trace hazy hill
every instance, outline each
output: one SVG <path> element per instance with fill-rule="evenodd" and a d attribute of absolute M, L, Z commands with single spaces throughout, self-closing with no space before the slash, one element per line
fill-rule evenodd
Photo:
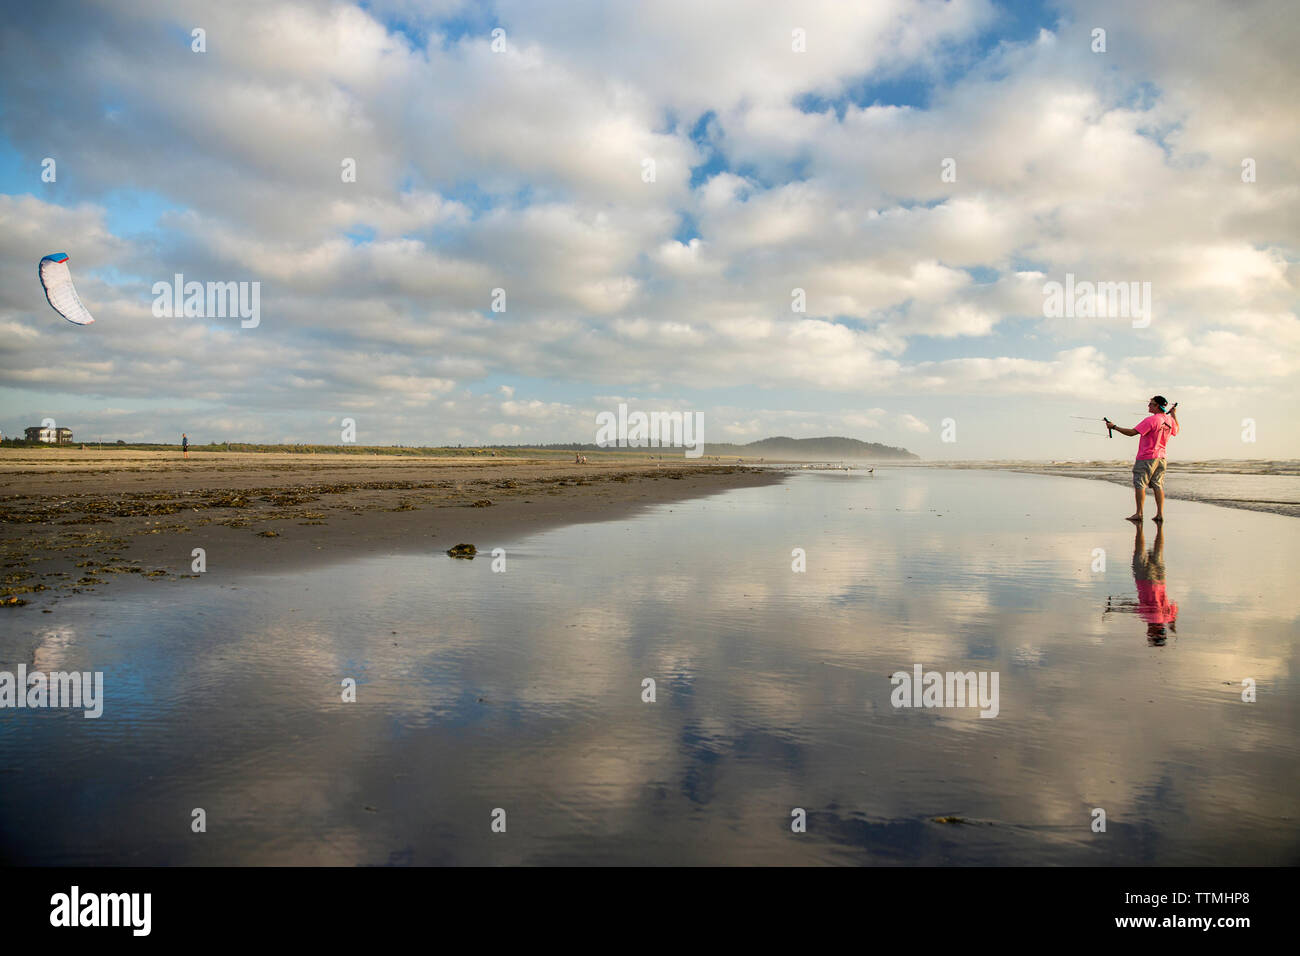
<path fill-rule="evenodd" d="M 704 455 L 729 456 L 751 458 L 756 456 L 769 458 L 808 461 L 868 460 L 876 461 L 897 460 L 919 460 L 919 456 L 903 448 L 842 437 L 826 437 L 798 439 L 781 436 L 762 439 L 742 445 L 709 443 L 705 445 Z"/>

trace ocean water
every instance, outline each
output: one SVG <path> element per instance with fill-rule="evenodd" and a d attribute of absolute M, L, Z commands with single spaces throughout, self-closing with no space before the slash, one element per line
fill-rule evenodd
<path fill-rule="evenodd" d="M 1295 462 L 1174 462 L 1170 464 L 1165 483 L 1166 495 L 1171 498 L 1208 502 L 1296 517 L 1300 517 L 1300 479 Z M 1040 465 L 1030 470 L 1066 475 L 1100 477 L 1131 487 L 1132 462 L 1111 466 L 1082 465 L 1059 471 Z M 1148 500 L 1149 513 L 1154 514 L 1154 500 Z"/>
<path fill-rule="evenodd" d="M 1106 483 L 1001 472 L 878 468 L 874 474 L 800 472 L 778 486 L 743 489 L 511 540 L 479 542 L 475 561 L 405 552 L 272 575 L 227 575 L 213 552 L 201 580 L 134 583 L 62 601 L 52 615 L 7 610 L 0 620 L 0 668 L 103 671 L 106 703 L 99 720 L 68 710 L 0 710 L 0 857 L 9 862 L 57 864 L 1293 864 L 1300 862 L 1297 664 L 1300 546 L 1291 518 L 1179 501 L 1159 541 L 1151 521 L 1136 541 L 1129 492 Z M 899 707 L 893 673 L 997 674 L 996 717 L 971 706 Z M 356 703 L 340 699 L 346 678 L 356 680 Z M 505 571 L 493 571 L 492 547 L 505 548 Z M 201 808 L 207 832 L 191 826 Z M 791 569 L 802 548 L 807 570 Z"/>

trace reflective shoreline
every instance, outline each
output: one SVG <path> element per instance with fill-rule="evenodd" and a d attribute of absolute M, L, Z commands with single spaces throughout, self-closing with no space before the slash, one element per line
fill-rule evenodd
<path fill-rule="evenodd" d="M 473 542 L 484 554 L 471 563 L 436 554 L 379 556 L 301 572 L 223 578 L 219 568 L 182 587 L 67 600 L 57 625 L 10 617 L 0 647 L 0 664 L 104 671 L 106 704 L 98 721 L 67 712 L 0 712 L 0 844 L 6 862 L 117 864 L 1001 864 L 1284 864 L 1297 862 L 1295 622 L 1300 606 L 1292 581 L 1300 549 L 1279 517 L 1186 504 L 1159 534 L 1124 523 L 1125 489 L 1007 473 L 879 468 L 874 476 L 810 472 L 773 485 L 660 506 L 632 518 L 560 528 L 515 540 Z M 942 672 L 999 673 L 1000 706 L 993 720 L 970 708 L 895 708 L 889 675 L 919 665 Z M 492 571 L 492 547 L 506 548 L 506 571 Z M 343 679 L 356 680 L 357 703 L 341 701 Z M 506 833 L 491 832 L 494 809 L 506 810 Z M 191 832 L 194 809 L 205 810 L 207 833 Z M 793 810 L 806 811 L 806 833 L 791 832 Z M 1106 810 L 1107 832 L 1092 831 L 1094 809 Z M 1246 677 L 1258 688 L 1256 703 L 1241 701 Z M 804 549 L 806 570 L 792 571 L 795 548 Z M 655 680 L 655 702 L 643 701 L 645 679 Z"/>

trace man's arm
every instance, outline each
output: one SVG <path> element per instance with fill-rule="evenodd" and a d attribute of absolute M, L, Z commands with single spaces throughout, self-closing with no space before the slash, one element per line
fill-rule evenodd
<path fill-rule="evenodd" d="M 1102 420 L 1106 423 L 1108 427 L 1121 434 L 1129 437 L 1133 437 L 1139 435 L 1139 433 L 1136 429 L 1128 428 L 1114 424 L 1105 419 Z"/>

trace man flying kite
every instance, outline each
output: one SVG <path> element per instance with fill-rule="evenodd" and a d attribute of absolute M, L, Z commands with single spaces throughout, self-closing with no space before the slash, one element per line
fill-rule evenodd
<path fill-rule="evenodd" d="M 1125 428 L 1103 418 L 1108 429 L 1129 437 L 1140 436 L 1136 462 L 1133 468 L 1133 483 L 1137 511 L 1126 520 L 1142 522 L 1147 485 L 1151 486 L 1156 503 L 1157 511 L 1154 522 L 1163 522 L 1164 493 L 1163 482 L 1166 465 L 1166 446 L 1169 438 L 1179 434 L 1179 425 L 1176 414 L 1177 402 L 1171 408 L 1163 396 L 1157 395 L 1150 400 L 1148 406 L 1149 416 L 1141 421 L 1133 428 Z"/>

